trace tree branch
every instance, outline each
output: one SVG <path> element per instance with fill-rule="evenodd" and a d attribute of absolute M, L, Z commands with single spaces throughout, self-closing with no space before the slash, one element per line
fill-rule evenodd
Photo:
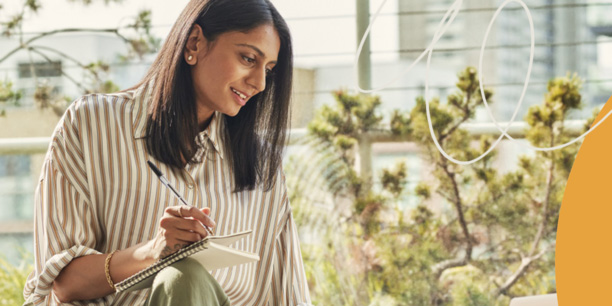
<path fill-rule="evenodd" d="M 469 102 L 471 98 L 471 93 L 472 92 L 468 91 L 465 99 L 466 103 L 465 102 L 466 107 L 462 109 L 464 111 L 464 115 L 458 123 L 457 123 L 450 129 L 445 133 L 442 133 L 439 138 L 438 141 L 440 143 L 447 137 L 453 133 L 460 125 L 469 119 L 469 114 L 470 110 L 468 106 Z"/>
<path fill-rule="evenodd" d="M 542 217 L 540 221 L 536 235 L 527 256 L 522 258 L 521 264 L 517 271 L 511 276 L 508 279 L 496 292 L 496 296 L 506 293 L 525 273 L 530 264 L 542 256 L 549 250 L 546 248 L 535 255 L 534 254 L 537 250 L 540 243 L 545 233 L 547 222 L 548 224 L 548 211 L 550 204 L 550 196 L 552 191 L 553 185 L 555 165 L 554 160 L 554 156 L 551 151 L 549 162 L 550 160 L 550 164 L 548 168 L 545 197 L 543 203 L 544 204 L 541 213 Z M 555 135 L 551 126 L 551 134 L 550 147 L 554 146 L 555 142 Z"/>
<path fill-rule="evenodd" d="M 448 169 L 448 163 L 443 162 L 443 170 L 449 178 L 453 187 L 454 199 L 453 204 L 457 212 L 457 217 L 460 223 L 465 238 L 466 248 L 464 257 L 446 260 L 434 265 L 432 268 L 435 279 L 439 279 L 443 271 L 450 268 L 467 265 L 471 259 L 473 246 L 472 243 L 471 238 L 463 212 L 463 206 L 459 190 L 458 185 L 455 179 L 455 174 Z"/>
<path fill-rule="evenodd" d="M 434 277 L 435 280 L 439 279 L 442 273 L 446 270 L 451 268 L 463 266 L 467 265 L 469 260 L 466 252 L 466 256 L 462 258 L 458 258 L 446 260 L 438 263 L 433 266 L 432 269 Z"/>
<path fill-rule="evenodd" d="M 21 39 L 21 44 L 17 47 L 6 54 L 0 59 L 0 64 L 15 53 L 20 50 L 29 48 L 29 44 L 39 39 L 52 35 L 59 33 L 78 32 L 88 32 L 109 33 L 114 34 L 120 38 L 126 43 L 130 43 L 129 39 L 119 33 L 119 29 L 96 29 L 74 28 L 70 28 L 66 29 L 60 29 L 42 33 L 36 36 L 31 38 L 24 43 Z"/>
<path fill-rule="evenodd" d="M 55 54 L 59 55 L 59 56 L 71 61 L 83 69 L 87 69 L 86 65 L 85 65 L 76 59 L 70 56 L 65 53 L 53 48 L 49 47 L 36 45 L 33 45 L 28 48 L 31 50 L 37 49 L 40 50 L 44 50 L 55 53 Z"/>
<path fill-rule="evenodd" d="M 69 75 L 62 70 L 61 73 L 64 76 L 72 82 L 83 91 L 84 91 L 88 90 L 84 87 L 77 81 Z M 29 48 L 29 51 L 33 52 L 39 55 L 49 62 L 52 62 L 52 60 L 43 53 L 35 49 L 31 48 Z"/>
<path fill-rule="evenodd" d="M 71 61 L 77 65 L 82 69 L 90 72 L 94 77 L 96 82 L 101 82 L 100 77 L 97 72 L 89 68 L 85 65 L 76 59 L 56 49 L 44 46 L 30 46 L 30 50 L 38 49 L 47 51 L 52 52 L 70 61 Z M 44 56 L 39 52 L 36 52 L 47 59 L 47 61 L 52 62 L 48 57 Z M 76 82 L 72 79 L 66 74 L 62 71 L 63 75 L 68 77 L 71 81 Z M 79 84 L 76 85 L 80 87 L 84 90 L 86 89 Z"/>
<path fill-rule="evenodd" d="M 439 137 L 438 142 L 440 143 L 447 137 L 452 134 L 455 130 L 459 128 L 459 126 L 465 122 L 469 119 L 469 114 L 466 112 L 465 112 L 463 117 L 452 127 L 445 133 L 442 133 Z"/>
<path fill-rule="evenodd" d="M 474 258 L 475 260 L 488 253 L 488 252 L 492 252 L 496 250 L 495 249 L 501 246 L 508 241 L 510 241 L 510 239 L 504 239 L 494 244 L 489 245 L 486 250 Z"/>
<path fill-rule="evenodd" d="M 114 34 L 123 40 L 124 42 L 128 43 L 131 41 L 119 33 L 119 28 L 99 29 L 77 28 L 67 28 L 65 29 L 60 29 L 42 33 L 38 35 L 31 38 L 25 42 L 25 45 L 28 45 L 33 42 L 44 37 L 54 35 L 59 33 L 80 32 L 108 33 Z"/>
<path fill-rule="evenodd" d="M 26 45 L 23 44 L 15 48 L 9 52 L 4 56 L 1 58 L 0 59 L 0 63 L 1 63 L 5 60 L 11 56 L 15 53 L 23 49 L 26 49 Z"/>
<path fill-rule="evenodd" d="M 509 289 L 524 275 L 530 265 L 537 260 L 543 256 L 548 250 L 548 248 L 546 248 L 536 255 L 524 258 L 521 260 L 521 264 L 517 271 L 507 279 L 501 287 L 496 290 L 495 296 L 498 296 L 502 294 L 506 294 Z"/>
<path fill-rule="evenodd" d="M 550 159 L 550 163 L 548 171 L 546 186 L 546 192 L 543 206 L 541 215 L 542 215 L 536 236 L 532 245 L 529 252 L 529 256 L 533 256 L 536 251 L 541 240 L 544 235 L 548 219 L 548 211 L 550 204 L 550 196 L 552 191 L 553 185 L 555 165 L 554 160 L 553 154 L 551 151 Z M 550 147 L 554 146 L 555 139 L 554 132 L 551 131 L 551 136 Z"/>
<path fill-rule="evenodd" d="M 448 165 L 446 165 L 443 170 L 447 175 L 451 181 L 455 198 L 454 204 L 462 230 L 466 240 L 467 245 L 466 252 L 466 258 L 468 261 L 471 257 L 472 247 L 472 242 L 463 211 L 463 205 L 458 185 L 457 181 L 455 179 L 456 174 L 452 172 L 448 169 Z"/>

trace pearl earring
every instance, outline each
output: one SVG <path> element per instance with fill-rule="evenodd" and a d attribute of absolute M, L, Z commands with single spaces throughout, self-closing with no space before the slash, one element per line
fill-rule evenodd
<path fill-rule="evenodd" d="M 192 55 L 189 55 L 187 60 L 190 61 L 194 58 L 193 57 Z"/>

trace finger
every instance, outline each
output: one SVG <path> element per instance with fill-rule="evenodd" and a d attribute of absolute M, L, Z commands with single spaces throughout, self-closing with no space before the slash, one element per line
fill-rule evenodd
<path fill-rule="evenodd" d="M 183 218 L 194 217 L 194 209 L 196 212 L 195 213 L 199 212 L 203 214 L 203 213 L 196 208 L 191 206 L 183 205 L 178 205 L 176 206 L 172 206 L 165 208 L 165 212 L 172 216 L 180 218 Z"/>
<path fill-rule="evenodd" d="M 205 207 L 201 209 L 202 212 L 207 215 L 210 215 L 210 209 L 209 207 Z"/>
<path fill-rule="evenodd" d="M 165 209 L 165 213 L 178 218 L 182 218 L 186 217 L 184 214 L 185 209 L 184 205 L 178 205 L 176 206 L 172 206 L 168 207 Z"/>
<path fill-rule="evenodd" d="M 190 244 L 194 242 L 198 241 L 202 239 L 200 234 L 196 232 L 181 230 L 176 229 L 166 231 L 164 238 L 167 245 L 172 246 L 179 244 Z"/>
<path fill-rule="evenodd" d="M 178 220 L 182 220 L 190 217 L 202 223 L 205 227 L 208 226 L 206 235 L 202 236 L 202 238 L 214 233 L 214 230 L 212 229 L 215 225 L 214 221 L 207 215 L 202 211 L 194 207 L 182 205 L 177 206 L 173 206 L 165 208 L 166 216 L 168 217 L 162 217 L 162 221 L 159 225 L 165 228 L 175 227 L 177 223 L 175 222 Z"/>
<path fill-rule="evenodd" d="M 160 227 L 167 231 L 167 234 L 171 236 L 176 231 L 182 231 L 193 232 L 197 233 L 201 236 L 200 239 L 202 239 L 207 236 L 209 232 L 206 230 L 200 221 L 192 218 L 181 218 L 172 214 L 175 213 L 175 210 L 166 209 L 166 215 L 160 219 Z"/>
<path fill-rule="evenodd" d="M 191 243 L 196 242 L 202 239 L 200 234 L 195 232 L 185 231 L 178 231 L 175 233 L 174 239 L 182 243 L 186 243 L 190 244 Z"/>
<path fill-rule="evenodd" d="M 201 222 L 205 225 L 210 227 L 214 227 L 215 226 L 215 222 L 213 221 L 211 217 L 210 217 L 202 211 L 192 206 L 183 206 L 182 209 L 182 214 L 183 218 L 187 217 L 191 217 Z M 177 215 L 178 213 L 178 208 L 177 210 Z"/>
<path fill-rule="evenodd" d="M 200 240 L 208 235 L 208 232 L 198 220 L 192 219 L 177 219 L 176 218 L 177 222 L 175 226 L 178 230 L 198 233 L 200 236 Z"/>

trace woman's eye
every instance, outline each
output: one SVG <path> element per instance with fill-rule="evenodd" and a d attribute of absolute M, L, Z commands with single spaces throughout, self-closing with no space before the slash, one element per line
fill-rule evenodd
<path fill-rule="evenodd" d="M 247 56 L 242 56 L 242 57 L 246 62 L 250 63 L 254 63 L 255 61 L 256 60 Z"/>

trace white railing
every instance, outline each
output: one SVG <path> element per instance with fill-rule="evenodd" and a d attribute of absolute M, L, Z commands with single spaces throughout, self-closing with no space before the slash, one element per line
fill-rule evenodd
<path fill-rule="evenodd" d="M 36 154 L 41 154 L 46 152 L 48 148 L 51 137 L 33 137 L 31 138 L 0 138 L 0 155 L 21 154 L 25 155 Z"/>
<path fill-rule="evenodd" d="M 392 142 L 411 142 L 410 137 L 406 136 L 401 137 L 392 135 L 387 132 L 372 132 L 362 136 L 359 140 L 359 163 L 361 172 L 367 175 L 371 174 L 372 168 L 372 145 L 375 143 Z M 27 155 L 34 154 L 42 154 L 46 152 L 50 141 L 50 137 L 36 137 L 34 138 L 8 138 L 0 139 L 0 155 L 19 154 Z M 33 231 L 33 225 L 32 221 L 12 221 L 3 221 L 0 225 L 0 234 L 13 233 L 27 233 Z M 501 134 L 494 124 L 490 123 L 469 123 L 461 126 L 476 138 L 482 135 L 499 135 Z M 514 138 L 520 139 L 525 137 L 525 131 L 528 126 L 525 122 L 513 122 L 508 129 L 508 134 Z M 585 124 L 585 120 L 567 120 L 564 127 L 570 134 L 579 135 Z M 294 143 L 307 135 L 307 129 L 292 129 L 290 133 L 290 143 Z M 505 127 L 507 123 L 500 123 L 500 126 Z"/>
<path fill-rule="evenodd" d="M 38 154 L 45 153 L 48 148 L 50 137 L 34 137 L 30 138 L 0 138 L 0 155 L 17 154 Z M 484 134 L 496 135 L 501 134 L 493 123 L 467 123 L 460 126 L 476 137 Z M 365 135 L 371 143 L 380 142 L 403 142 L 410 141 L 410 137 L 400 137 L 394 136 L 388 133 L 376 132 Z M 513 122 L 507 131 L 509 135 L 515 138 L 524 138 L 524 132 L 528 126 L 526 122 Z M 572 134 L 579 134 L 585 123 L 585 120 L 569 120 L 565 122 L 565 129 Z M 292 129 L 290 133 L 292 141 L 302 138 L 307 134 L 307 130 L 303 127 L 298 129 Z M 505 127 L 508 122 L 501 122 L 499 126 Z"/>

